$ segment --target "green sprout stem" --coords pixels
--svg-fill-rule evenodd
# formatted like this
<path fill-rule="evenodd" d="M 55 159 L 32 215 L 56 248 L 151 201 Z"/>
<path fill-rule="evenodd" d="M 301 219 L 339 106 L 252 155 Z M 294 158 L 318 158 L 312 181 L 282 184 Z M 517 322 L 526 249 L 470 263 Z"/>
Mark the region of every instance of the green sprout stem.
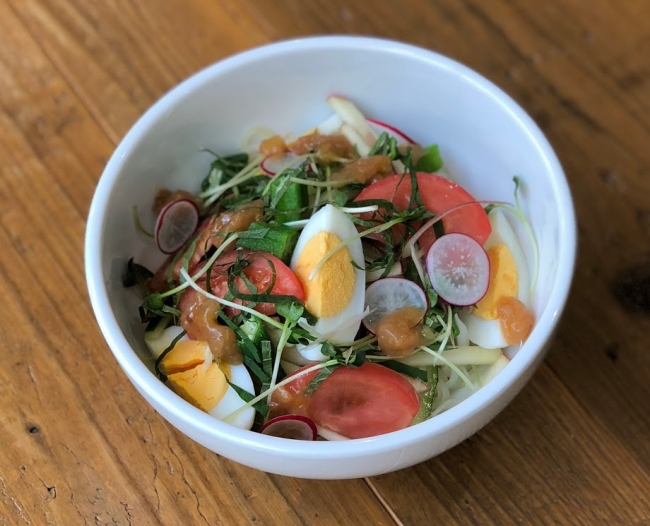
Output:
<path fill-rule="evenodd" d="M 204 199 L 215 195 L 217 193 L 219 197 L 223 192 L 220 190 L 223 188 L 227 189 L 237 185 L 243 181 L 245 177 L 255 172 L 264 158 L 263 156 L 259 155 L 246 165 L 242 170 L 232 177 L 232 179 L 226 183 L 212 187 L 199 194 L 199 197 Z"/>
<path fill-rule="evenodd" d="M 269 401 L 278 376 L 282 353 L 290 336 L 291 336 L 292 330 L 295 324 L 285 320 L 280 338 L 276 350 L 276 355 L 272 375 L 269 386 L 270 394 L 269 392 L 268 401 Z"/>
<path fill-rule="evenodd" d="M 436 358 L 441 362 L 446 365 L 458 375 L 469 389 L 473 391 L 477 389 L 476 385 L 453 363 L 445 358 L 443 354 L 428 347 L 422 346 L 419 350 L 426 352 L 430 354 Z"/>
<path fill-rule="evenodd" d="M 289 180 L 294 183 L 308 186 L 326 188 L 340 188 L 356 181 L 351 180 L 329 181 L 316 181 L 294 177 L 289 178 Z"/>
<path fill-rule="evenodd" d="M 352 214 L 357 214 L 374 212 L 379 209 L 379 205 L 371 205 L 364 207 L 336 207 L 341 211 L 345 213 Z"/>

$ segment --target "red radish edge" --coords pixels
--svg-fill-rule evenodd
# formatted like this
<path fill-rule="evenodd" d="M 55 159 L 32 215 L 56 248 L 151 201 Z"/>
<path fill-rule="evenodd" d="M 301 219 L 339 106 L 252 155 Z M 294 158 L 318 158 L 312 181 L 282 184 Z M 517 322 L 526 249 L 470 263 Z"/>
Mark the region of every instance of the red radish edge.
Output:
<path fill-rule="evenodd" d="M 460 233 L 448 233 L 433 242 L 426 256 L 426 269 L 434 289 L 441 298 L 452 305 L 461 306 L 474 305 L 483 298 L 489 288 L 490 270 L 490 263 L 487 253 L 481 244 L 468 235 Z M 466 257 L 471 258 L 471 267 L 465 267 L 467 271 L 474 274 L 472 283 L 454 283 L 448 277 L 448 272 L 461 267 L 448 259 L 455 255 L 462 260 Z M 441 265 L 445 265 L 449 268 L 440 270 Z M 462 281 L 465 276 L 460 276 L 458 280 Z M 460 253 L 454 255 L 454 250 Z"/>
<path fill-rule="evenodd" d="M 375 125 L 385 129 L 394 134 L 399 136 L 405 141 L 410 144 L 415 144 L 415 141 L 413 140 L 407 135 L 403 132 L 397 128 L 381 121 L 369 118 L 366 118 L 367 121 Z"/>
<path fill-rule="evenodd" d="M 271 163 L 283 163 L 279 165 L 279 166 L 285 169 L 294 168 L 299 165 L 297 164 L 294 166 L 295 161 L 300 158 L 290 153 L 283 156 L 284 157 L 272 156 L 270 155 L 266 157 L 261 161 L 260 166 L 261 170 L 266 174 L 272 177 L 278 174 L 277 170 L 273 170 Z"/>
<path fill-rule="evenodd" d="M 268 169 L 267 166 L 271 156 L 267 156 L 261 161 L 260 166 L 261 170 L 270 176 L 273 176 L 277 173 Z"/>
<path fill-rule="evenodd" d="M 393 310 L 378 311 L 373 311 L 371 304 L 365 303 L 371 310 L 370 314 L 362 320 L 364 327 L 370 332 L 375 334 L 377 325 L 383 316 L 400 309 L 410 306 L 421 308 L 423 306 L 423 317 L 429 306 L 428 299 L 424 290 L 417 284 L 405 278 L 395 277 L 386 277 L 373 282 L 366 289 L 366 298 L 368 298 L 370 290 L 372 296 L 373 289 L 385 289 L 388 287 L 395 290 L 395 287 L 406 287 L 410 288 L 412 293 L 418 295 L 422 300 L 421 304 L 417 305 L 404 302 L 400 304 L 399 299 Z M 379 298 L 386 298 L 395 299 L 395 294 L 387 294 L 385 291 L 384 294 L 379 294 Z"/>
<path fill-rule="evenodd" d="M 160 212 L 157 218 L 154 230 L 154 237 L 159 250 L 166 254 L 171 254 L 180 248 L 189 240 L 196 230 L 199 222 L 199 213 L 197 205 L 194 201 L 187 199 L 180 199 L 171 202 L 164 206 Z M 167 246 L 163 247 L 160 238 L 161 231 L 165 223 L 165 219 L 173 208 L 182 203 L 186 203 L 192 206 L 194 213 L 193 229 L 189 229 L 187 234 L 182 242 L 178 242 L 172 247 Z"/>
<path fill-rule="evenodd" d="M 265 435 L 297 440 L 305 440 L 312 441 L 316 440 L 318 434 L 316 425 L 312 420 L 305 416 L 288 414 L 276 417 L 265 423 L 260 430 L 260 433 Z M 276 434 L 272 433 L 273 427 L 285 433 Z M 287 436 L 293 431 L 294 436 Z"/>

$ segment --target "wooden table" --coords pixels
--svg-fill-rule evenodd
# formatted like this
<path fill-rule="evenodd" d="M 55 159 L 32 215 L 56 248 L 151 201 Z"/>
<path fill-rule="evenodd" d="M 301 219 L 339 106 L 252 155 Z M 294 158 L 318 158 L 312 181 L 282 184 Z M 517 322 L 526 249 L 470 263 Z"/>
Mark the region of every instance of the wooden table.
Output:
<path fill-rule="evenodd" d="M 650 75 L 650 3 L 646 0 L 489 0 L 357 0 L 111 0 L 1 0 L 0 5 L 0 244 L 1 351 L 0 388 L 0 524 L 234 525 L 239 524 L 650 524 Z M 168 89 L 198 69 L 232 53 L 278 39 L 322 33 L 361 33 L 396 38 L 432 48 L 468 64 L 504 88 L 535 118 L 557 150 L 573 189 L 580 230 L 579 260 L 573 292 L 549 357 L 523 392 L 491 425 L 449 452 L 412 468 L 374 478 L 335 482 L 306 481 L 265 474 L 220 458 L 182 436 L 150 409 L 119 369 L 96 326 L 88 301 L 83 271 L 83 239 L 86 215 L 96 183 L 117 142 L 146 108 Z"/>

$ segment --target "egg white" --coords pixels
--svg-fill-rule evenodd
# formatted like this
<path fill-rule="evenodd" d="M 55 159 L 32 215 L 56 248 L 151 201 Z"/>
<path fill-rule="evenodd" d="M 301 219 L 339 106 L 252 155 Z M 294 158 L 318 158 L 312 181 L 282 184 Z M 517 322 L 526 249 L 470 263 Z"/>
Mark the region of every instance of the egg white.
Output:
<path fill-rule="evenodd" d="M 496 208 L 491 211 L 488 217 L 491 223 L 492 231 L 484 246 L 486 250 L 495 245 L 504 245 L 508 247 L 517 268 L 518 288 L 518 292 L 517 297 L 526 307 L 530 308 L 530 273 L 523 249 L 518 239 L 510 222 L 502 210 Z"/>
<path fill-rule="evenodd" d="M 359 330 L 365 306 L 365 280 L 364 259 L 361 240 L 357 239 L 347 244 L 347 248 L 353 261 L 361 268 L 355 268 L 355 282 L 352 297 L 346 306 L 338 313 L 332 316 L 319 318 L 313 327 L 314 331 L 333 343 L 340 343 L 352 341 Z M 343 241 L 353 237 L 358 233 L 354 224 L 343 212 L 328 203 L 312 216 L 303 229 L 295 247 L 290 266 L 295 271 L 299 259 L 306 245 L 314 236 L 323 231 L 329 232 Z M 308 346 L 306 358 L 312 361 L 320 361 L 327 358 L 320 351 L 320 346 Z"/>
<path fill-rule="evenodd" d="M 152 338 L 152 333 L 145 333 L 145 341 L 153 357 L 157 358 L 183 331 L 182 327 L 176 326 L 169 326 L 156 338 Z M 221 419 L 246 404 L 229 384 L 225 394 L 218 404 L 207 413 L 215 418 Z M 254 388 L 252 379 L 246 367 L 242 365 L 230 365 L 231 376 L 230 381 L 254 396 Z M 238 412 L 234 418 L 230 420 L 230 424 L 243 429 L 250 429 L 254 423 L 255 411 L 251 406 Z M 211 355 L 209 348 L 206 344 L 206 357 Z M 178 341 L 185 341 L 190 339 L 185 335 Z"/>
<path fill-rule="evenodd" d="M 229 385 L 227 390 L 224 396 L 215 407 L 207 413 L 220 420 L 234 411 L 245 405 L 245 403 L 233 388 Z M 230 382 L 236 385 L 254 396 L 255 394 L 252 378 L 244 364 L 238 365 L 229 365 L 230 369 Z M 230 424 L 243 429 L 250 429 L 254 422 L 255 410 L 249 406 L 237 413 L 233 418 L 229 419 Z"/>
<path fill-rule="evenodd" d="M 153 357 L 157 358 L 164 350 L 170 346 L 174 339 L 180 335 L 183 331 L 183 328 L 179 326 L 169 326 L 156 338 L 153 337 L 153 332 L 145 333 L 144 339 L 147 346 Z M 188 340 L 189 338 L 185 335 L 178 341 Z"/>
<path fill-rule="evenodd" d="M 464 323 L 467 329 L 470 341 L 482 347 L 489 349 L 493 349 L 506 347 L 507 343 L 501 331 L 499 321 L 497 320 L 487 320 L 471 314 L 466 309 L 459 313 L 459 317 Z"/>
<path fill-rule="evenodd" d="M 508 219 L 502 210 L 495 208 L 490 213 L 488 217 L 491 225 L 492 231 L 484 246 L 486 250 L 495 245 L 505 245 L 509 249 L 517 269 L 518 291 L 517 297 L 526 307 L 530 309 L 530 274 L 523 249 Z M 499 320 L 487 320 L 471 314 L 470 309 L 464 309 L 459 314 L 460 319 L 466 326 L 470 341 L 485 348 L 502 348 L 508 345 L 501 331 Z"/>

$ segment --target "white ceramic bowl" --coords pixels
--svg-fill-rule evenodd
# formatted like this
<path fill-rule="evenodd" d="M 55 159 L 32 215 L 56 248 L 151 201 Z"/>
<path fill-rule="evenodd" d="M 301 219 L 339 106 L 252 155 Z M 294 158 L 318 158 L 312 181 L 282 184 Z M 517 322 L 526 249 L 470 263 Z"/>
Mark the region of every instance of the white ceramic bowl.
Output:
<path fill-rule="evenodd" d="M 424 49 L 387 40 L 334 36 L 302 39 L 265 46 L 220 61 L 179 84 L 146 112 L 120 143 L 100 179 L 89 214 L 86 236 L 86 275 L 91 301 L 100 327 L 119 364 L 138 391 L 168 421 L 186 435 L 216 453 L 260 470 L 298 477 L 332 479 L 375 475 L 410 466 L 447 450 L 483 427 L 518 393 L 542 359 L 567 298 L 574 267 L 576 240 L 574 212 L 567 182 L 553 150 L 537 126 L 515 102 L 486 79 L 454 61 Z M 266 126 L 280 132 L 307 130 L 331 114 L 324 98 L 331 93 L 343 94 L 355 101 L 367 115 L 394 124 L 422 143 L 438 143 L 448 167 L 458 181 L 479 199 L 513 201 L 513 174 L 524 178 L 523 203 L 533 223 L 540 250 L 540 274 L 533 303 L 537 320 L 533 332 L 520 350 L 510 349 L 515 356 L 497 378 L 461 404 L 428 421 L 404 430 L 368 439 L 339 442 L 298 442 L 266 436 L 228 426 L 191 406 L 162 384 L 140 358 L 147 355 L 137 311 L 138 298 L 120 284 L 126 261 L 132 257 L 151 264 L 162 261 L 151 244 L 135 231 L 130 215 L 133 204 L 148 212 L 156 188 L 181 187 L 196 191 L 211 159 L 198 149 L 206 146 L 227 154 L 237 150 L 244 133 L 254 126 Z"/>

